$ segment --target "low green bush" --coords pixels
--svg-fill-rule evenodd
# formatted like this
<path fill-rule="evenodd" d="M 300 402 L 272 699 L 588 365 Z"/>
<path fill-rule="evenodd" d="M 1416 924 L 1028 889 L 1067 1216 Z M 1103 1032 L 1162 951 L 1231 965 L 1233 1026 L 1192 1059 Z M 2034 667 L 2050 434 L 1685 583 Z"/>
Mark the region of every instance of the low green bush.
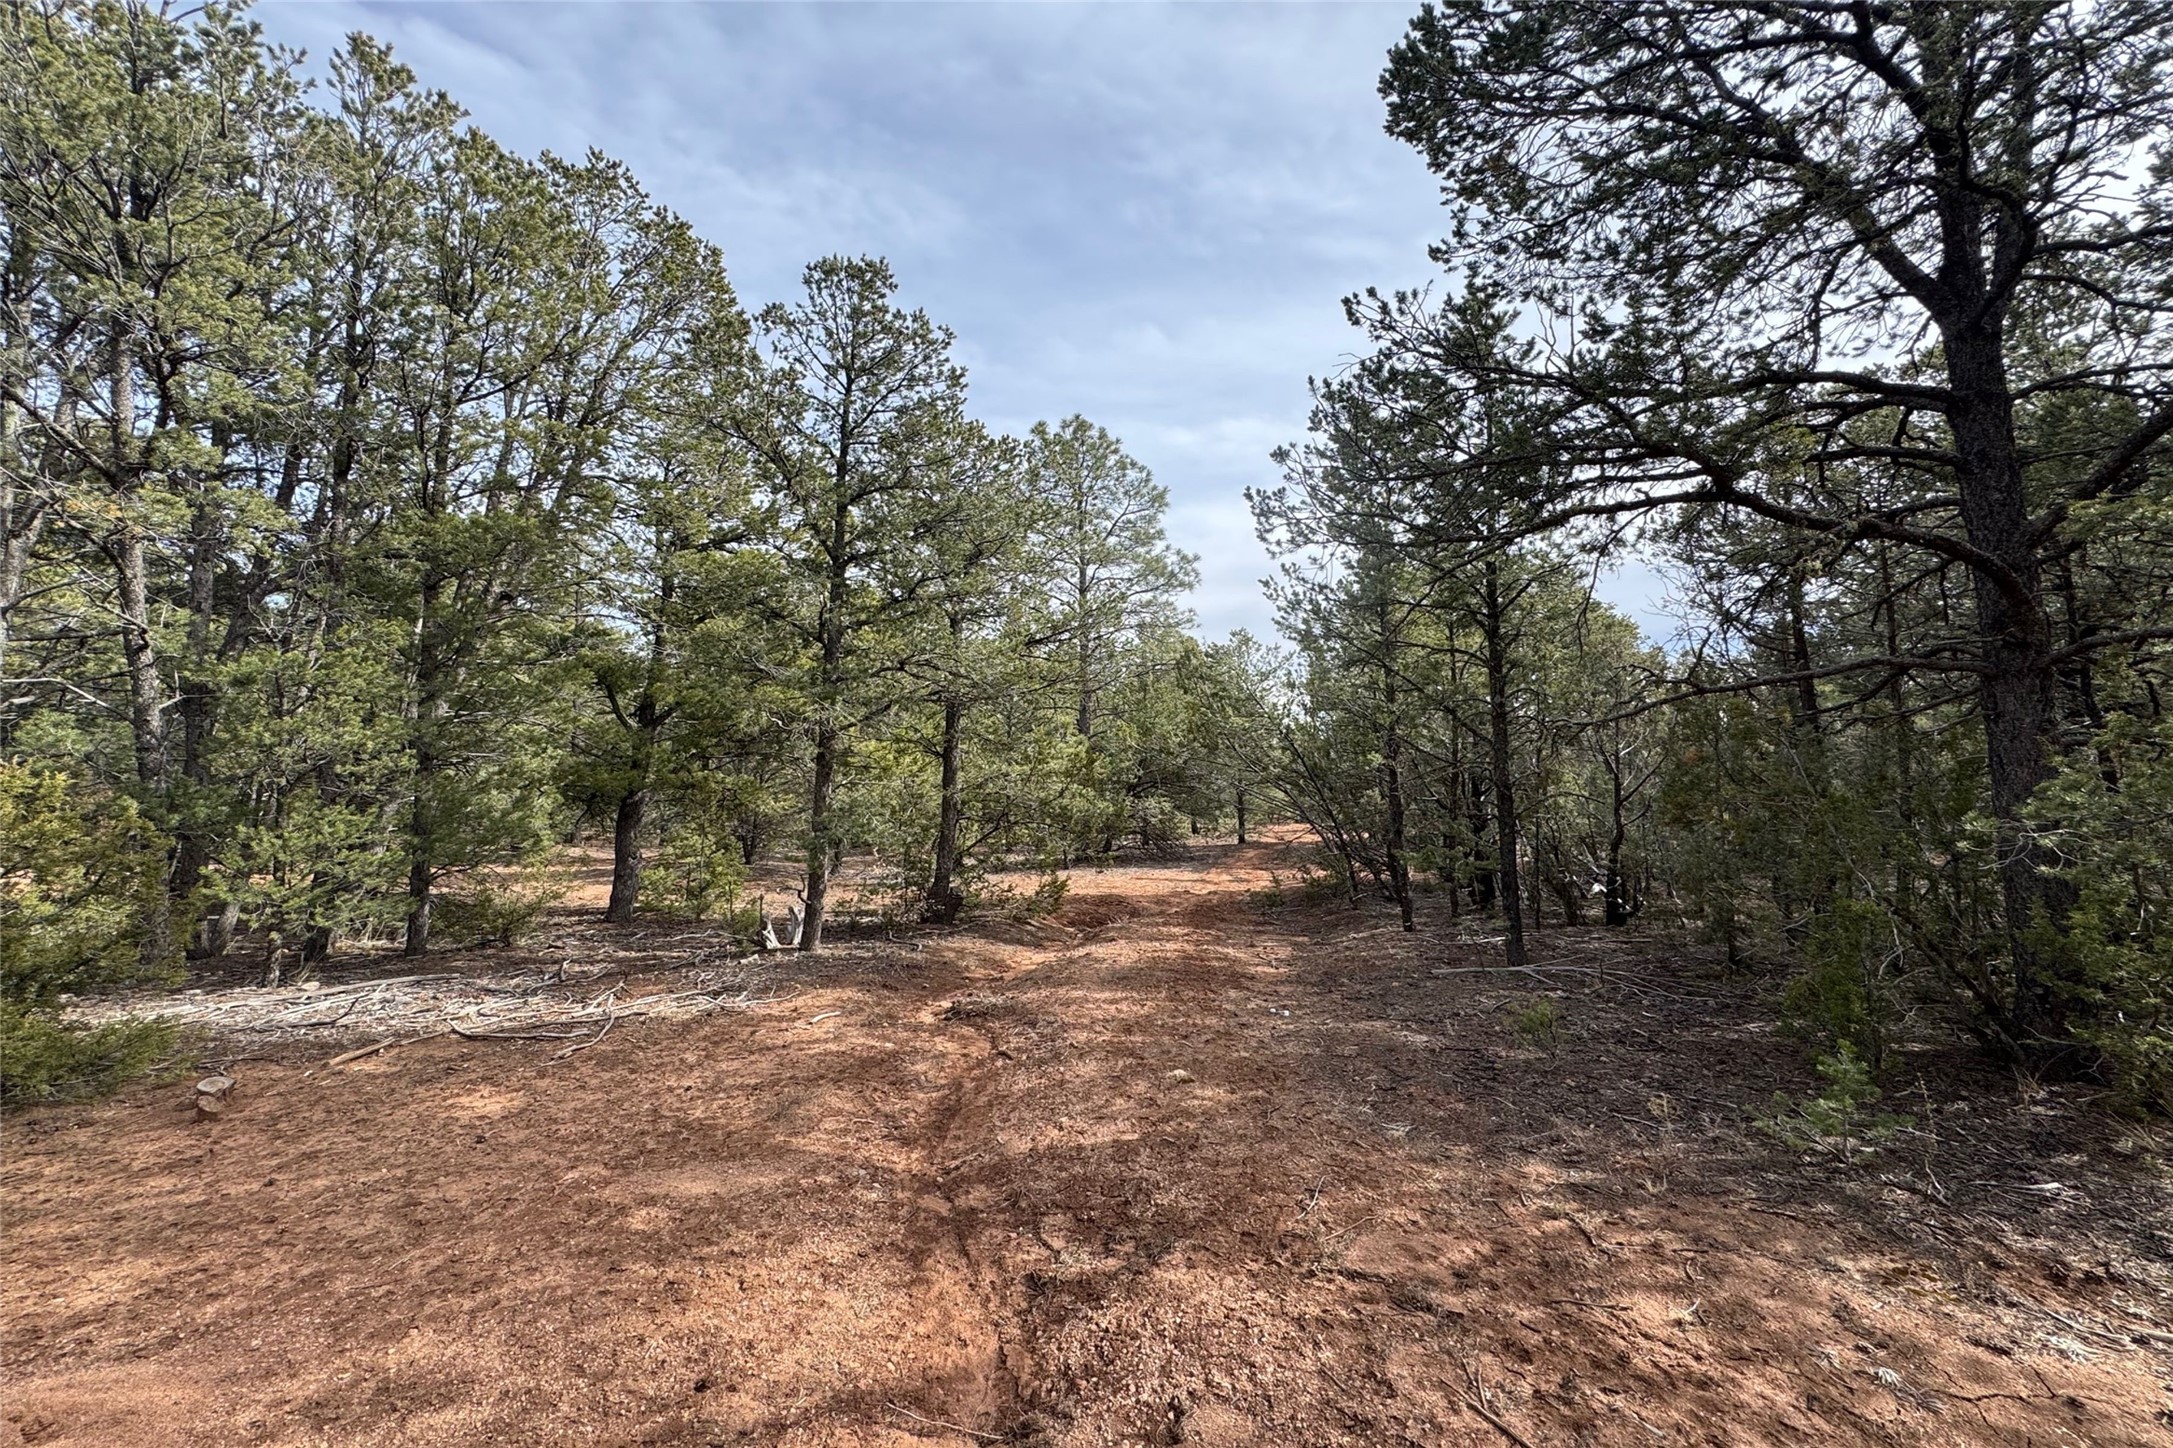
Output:
<path fill-rule="evenodd" d="M 504 872 L 476 873 L 465 880 L 459 889 L 440 895 L 432 906 L 433 936 L 450 947 L 513 947 L 530 938 L 548 910 L 566 895 L 567 881 L 561 872 L 540 864 L 526 864 Z"/>
<path fill-rule="evenodd" d="M 1910 1117 L 1876 1110 L 1881 1094 L 1871 1068 L 1850 1043 L 1843 1041 L 1834 1051 L 1820 1055 L 1813 1064 L 1826 1084 L 1817 1094 L 1797 1100 L 1776 1092 L 1771 1112 L 1760 1122 L 1768 1132 L 1787 1145 L 1798 1149 L 1823 1151 L 1847 1159 L 1870 1155 L 1898 1131 L 1910 1125 Z"/>
<path fill-rule="evenodd" d="M 165 846 L 131 801 L 89 785 L 65 771 L 14 760 L 0 763 L 0 1098 L 13 1104 L 97 1095 L 146 1070 L 172 1049 L 174 1030 L 163 1022 L 124 1020 L 90 1027 L 67 1020 L 63 1010 L 75 997 L 171 981 L 179 959 L 164 886 Z"/>
<path fill-rule="evenodd" d="M 1512 1026 L 1519 1040 L 1529 1046 L 1551 1052 L 1557 1042 L 1561 1016 L 1559 1003 L 1551 996 L 1538 996 L 1519 1009 L 1512 1018 Z"/>

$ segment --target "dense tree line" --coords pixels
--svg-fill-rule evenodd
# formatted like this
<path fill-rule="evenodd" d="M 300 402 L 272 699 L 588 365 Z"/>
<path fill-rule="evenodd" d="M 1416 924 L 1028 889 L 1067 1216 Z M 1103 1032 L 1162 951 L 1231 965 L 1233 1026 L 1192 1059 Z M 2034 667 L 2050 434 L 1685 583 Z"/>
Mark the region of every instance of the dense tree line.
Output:
<path fill-rule="evenodd" d="M 892 910 L 949 921 L 1000 864 L 1058 864 L 1229 813 L 1236 800 L 1212 705 L 1245 648 L 1204 648 L 1183 631 L 1192 562 L 1164 539 L 1165 494 L 1107 432 L 1076 416 L 1008 439 L 973 420 L 950 332 L 902 303 L 884 262 L 830 257 L 807 268 L 800 298 L 746 314 L 718 252 L 609 158 L 512 155 L 364 35 L 350 38 L 317 88 L 236 9 L 17 0 L 0 11 L 0 755 L 7 1074 L 56 1081 L 127 1057 L 129 1041 L 55 1034 L 63 994 L 242 950 L 275 982 L 348 940 L 398 938 L 407 953 L 504 934 L 523 907 L 523 870 L 584 830 L 613 842 L 612 921 L 643 910 L 732 911 L 748 867 L 781 852 L 804 865 L 802 948 L 822 943 L 840 859 L 873 856 Z"/>
<path fill-rule="evenodd" d="M 1416 146 L 1440 181 L 1450 220 L 1444 290 L 1352 298 L 1370 353 L 1318 393 L 1312 440 L 1285 453 L 1286 485 L 1255 497 L 1264 535 L 1288 556 L 1284 602 L 1304 674 L 1278 775 L 1358 887 L 1408 902 L 1412 870 L 1445 880 L 1458 906 L 1503 907 L 1513 959 L 1537 919 L 1624 921 L 1657 905 L 1723 943 L 1733 964 L 1788 972 L 1791 1015 L 1837 1048 L 1876 1065 L 1898 1021 L 1930 1007 L 2029 1069 L 2107 1077 L 2138 1099 L 2173 1107 L 2173 723 L 2165 712 L 2173 658 L 2173 360 L 2166 329 L 2173 288 L 2173 18 L 2159 3 L 1615 4 L 1599 0 L 1468 0 L 1427 6 L 1392 53 L 1381 83 L 1392 133 Z M 1689 643 L 1663 658 L 1587 596 L 1590 571 L 1627 548 L 1666 566 L 1691 624 Z"/>
<path fill-rule="evenodd" d="M 762 860 L 794 861 L 807 950 L 836 925 L 835 875 L 850 856 L 892 916 L 953 921 L 1002 865 L 1058 866 L 1199 825 L 1290 812 L 1319 834 L 1339 890 L 1497 918 L 1511 965 L 1546 925 L 1659 921 L 1708 936 L 1734 969 L 1785 976 L 1789 1018 L 1842 1060 L 1879 1068 L 1906 1022 L 1950 1021 L 2027 1070 L 2098 1076 L 2135 1100 L 2173 1107 L 2173 722 L 2173 355 L 2173 20 L 2153 4 L 1465 1 L 1422 10 L 1381 77 L 1390 126 L 1438 176 L 1450 219 L 1438 289 L 1350 299 L 1366 356 L 1316 389 L 1312 429 L 1254 501 L 1291 659 L 1184 632 L 1192 562 L 1164 539 L 1165 494 L 1108 432 L 1077 416 L 1005 438 L 973 418 L 949 331 L 905 305 L 881 260 L 821 259 L 790 302 L 744 311 L 717 251 L 608 158 L 511 155 L 362 35 L 312 84 L 235 9 L 13 0 L 0 17 L 0 1006 L 9 1078 L 65 1082 L 141 1058 L 150 1036 L 58 1031 L 65 995 L 165 972 L 183 956 L 245 958 L 276 980 L 358 939 L 406 949 L 506 937 L 544 893 L 530 878 L 571 838 L 611 842 L 610 920 L 655 910 L 745 918 L 742 883 Z M 1625 553 L 1666 570 L 1687 628 L 1664 650 L 1591 596 L 1594 576 Z"/>

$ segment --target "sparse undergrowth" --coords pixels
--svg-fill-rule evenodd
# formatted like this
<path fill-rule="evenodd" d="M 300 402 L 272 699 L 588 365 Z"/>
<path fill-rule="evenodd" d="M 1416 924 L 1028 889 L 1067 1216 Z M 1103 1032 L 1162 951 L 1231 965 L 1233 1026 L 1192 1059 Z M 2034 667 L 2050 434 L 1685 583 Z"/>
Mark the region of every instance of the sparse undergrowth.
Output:
<path fill-rule="evenodd" d="M 77 996 L 171 980 L 179 950 L 170 938 L 163 897 L 164 852 L 156 836 L 131 803 L 62 770 L 0 760 L 0 1101 L 16 1103 L 95 1096 L 155 1067 L 175 1048 L 175 1032 L 158 1022 L 120 1020 L 89 1027 L 67 1021 L 63 1011 Z"/>

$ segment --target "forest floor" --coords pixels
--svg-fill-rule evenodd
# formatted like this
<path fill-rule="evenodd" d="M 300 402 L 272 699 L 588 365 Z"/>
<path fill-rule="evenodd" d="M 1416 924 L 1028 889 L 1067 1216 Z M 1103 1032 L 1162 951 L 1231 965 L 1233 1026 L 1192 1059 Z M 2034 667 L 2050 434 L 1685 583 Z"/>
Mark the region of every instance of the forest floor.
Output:
<path fill-rule="evenodd" d="M 1913 1124 L 1861 1162 L 1785 1148 L 1756 1124 L 1775 1092 L 1813 1090 L 1801 1045 L 1778 1036 L 1766 987 L 1726 978 L 1700 953 L 1601 929 L 1546 931 L 1535 976 L 1493 970 L 1500 954 L 1429 899 L 1414 937 L 1380 911 L 1283 898 L 1297 846 L 1202 844 L 1171 860 L 1078 872 L 1057 918 L 758 960 L 740 1006 L 690 1019 L 631 1019 L 573 1055 L 558 1041 L 432 1039 L 330 1067 L 351 1037 L 251 1044 L 227 1115 L 195 1123 L 185 1082 L 6 1122 L 0 1442 L 135 1448 L 152 1445 L 1271 1444 L 1874 1444 L 2133 1445 L 2173 1443 L 2173 1208 L 2166 1134 L 1941 1053 L 1905 1058 L 1898 1073 L 1961 1084 L 1889 1097 Z M 617 932 L 567 917 L 534 960 L 618 959 L 634 996 L 677 988 L 686 931 Z M 445 968 L 508 969 L 504 951 L 474 953 Z M 1556 1004 L 1553 1040 L 1531 1028 L 1541 996 Z"/>

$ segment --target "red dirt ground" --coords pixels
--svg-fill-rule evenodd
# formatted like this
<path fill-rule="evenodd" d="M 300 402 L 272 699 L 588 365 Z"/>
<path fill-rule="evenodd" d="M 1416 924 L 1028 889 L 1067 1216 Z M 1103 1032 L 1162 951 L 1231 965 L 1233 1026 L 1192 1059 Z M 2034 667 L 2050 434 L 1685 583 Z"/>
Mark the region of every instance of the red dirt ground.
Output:
<path fill-rule="evenodd" d="M 2172 1252 L 2162 1137 L 1988 1077 L 1970 1098 L 1895 1102 L 1919 1122 L 1882 1166 L 1808 1163 L 1762 1137 L 1750 1118 L 1775 1087 L 1802 1090 L 1801 1047 L 1774 1039 L 1767 1005 L 1689 958 L 1591 931 L 1549 932 L 1540 959 L 1602 973 L 1559 975 L 1557 1043 L 1519 1046 L 1509 1018 L 1537 986 L 1476 971 L 1494 957 L 1435 916 L 1408 938 L 1371 911 L 1270 902 L 1268 870 L 1291 868 L 1292 845 L 1201 846 L 1177 861 L 1078 874 L 1057 927 L 1003 926 L 764 964 L 771 1004 L 688 1023 L 628 1021 L 593 1049 L 553 1062 L 554 1044 L 434 1040 L 332 1070 L 322 1041 L 241 1065 L 234 1110 L 195 1125 L 182 1087 L 143 1087 L 99 1106 L 33 1111 L 7 1124 L 3 1443 L 140 1445 L 1285 1444 L 2098 1444 L 2173 1443 L 2165 1269 Z"/>

